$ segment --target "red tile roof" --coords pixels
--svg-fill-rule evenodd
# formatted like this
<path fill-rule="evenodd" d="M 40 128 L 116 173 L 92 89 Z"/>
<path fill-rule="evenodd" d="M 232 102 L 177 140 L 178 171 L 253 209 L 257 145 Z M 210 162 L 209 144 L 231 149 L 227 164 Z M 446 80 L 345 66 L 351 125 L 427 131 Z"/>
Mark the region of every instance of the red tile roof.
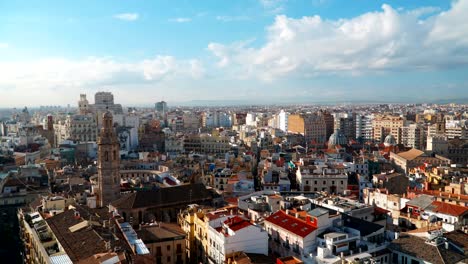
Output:
<path fill-rule="evenodd" d="M 235 231 L 237 231 L 241 229 L 252 225 L 250 222 L 250 221 L 244 219 L 238 216 L 235 216 L 230 218 L 223 222 L 232 230 Z"/>
<path fill-rule="evenodd" d="M 468 207 L 461 206 L 447 203 L 438 201 L 435 201 L 431 203 L 436 208 L 432 209 L 432 211 L 449 215 L 454 216 L 460 216 L 467 212 L 468 211 Z"/>
<path fill-rule="evenodd" d="M 265 221 L 269 222 L 284 229 L 297 235 L 303 237 L 305 237 L 318 228 L 312 226 L 312 224 L 294 217 L 286 214 L 284 211 L 281 210 L 268 217 Z"/>

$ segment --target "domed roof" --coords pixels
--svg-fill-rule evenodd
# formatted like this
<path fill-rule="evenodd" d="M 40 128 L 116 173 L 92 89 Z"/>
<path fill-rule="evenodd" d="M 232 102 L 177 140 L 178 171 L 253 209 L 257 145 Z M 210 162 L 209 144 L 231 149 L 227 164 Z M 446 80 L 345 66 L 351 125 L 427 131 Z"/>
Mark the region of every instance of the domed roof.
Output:
<path fill-rule="evenodd" d="M 111 112 L 108 111 L 104 113 L 103 116 L 104 119 L 112 119 L 113 116 L 112 116 Z"/>
<path fill-rule="evenodd" d="M 386 136 L 384 140 L 384 146 L 387 147 L 392 146 L 396 146 L 397 144 L 395 137 L 391 134 L 390 134 Z"/>
<path fill-rule="evenodd" d="M 336 146 L 337 145 L 345 145 L 347 144 L 347 140 L 343 133 L 338 129 L 336 129 L 334 133 L 330 136 L 328 144 L 329 148 L 332 148 Z"/>

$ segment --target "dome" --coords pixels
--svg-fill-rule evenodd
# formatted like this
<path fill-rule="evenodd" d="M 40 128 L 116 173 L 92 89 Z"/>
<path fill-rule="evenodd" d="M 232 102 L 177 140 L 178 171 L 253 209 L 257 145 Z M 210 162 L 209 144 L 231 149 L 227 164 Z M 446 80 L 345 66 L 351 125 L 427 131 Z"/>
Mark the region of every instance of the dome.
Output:
<path fill-rule="evenodd" d="M 104 113 L 103 116 L 104 119 L 112 119 L 112 114 L 108 111 Z"/>
<path fill-rule="evenodd" d="M 384 142 L 384 146 L 386 147 L 395 146 L 397 145 L 395 137 L 391 134 L 390 134 L 386 136 Z"/>
<path fill-rule="evenodd" d="M 345 145 L 347 144 L 347 140 L 343 133 L 338 129 L 336 129 L 334 133 L 330 136 L 328 144 L 329 148 L 332 148 L 336 146 L 337 145 Z"/>

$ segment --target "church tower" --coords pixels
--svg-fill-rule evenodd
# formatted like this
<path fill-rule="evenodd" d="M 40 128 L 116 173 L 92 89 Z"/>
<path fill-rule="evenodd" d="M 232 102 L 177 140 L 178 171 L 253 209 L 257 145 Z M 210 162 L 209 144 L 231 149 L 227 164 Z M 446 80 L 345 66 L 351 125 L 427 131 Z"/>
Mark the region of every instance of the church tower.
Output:
<path fill-rule="evenodd" d="M 119 198 L 120 194 L 120 175 L 119 168 L 120 164 L 119 145 L 118 139 L 113 127 L 113 115 L 109 112 L 103 113 L 103 125 L 97 142 L 98 146 L 98 189 L 96 195 L 97 206 L 102 207 L 106 206 L 111 202 Z"/>
<path fill-rule="evenodd" d="M 89 113 L 90 108 L 89 107 L 89 103 L 87 99 L 86 98 L 86 94 L 80 94 L 80 100 L 78 102 L 79 113 L 80 115 L 84 115 L 88 113 Z"/>

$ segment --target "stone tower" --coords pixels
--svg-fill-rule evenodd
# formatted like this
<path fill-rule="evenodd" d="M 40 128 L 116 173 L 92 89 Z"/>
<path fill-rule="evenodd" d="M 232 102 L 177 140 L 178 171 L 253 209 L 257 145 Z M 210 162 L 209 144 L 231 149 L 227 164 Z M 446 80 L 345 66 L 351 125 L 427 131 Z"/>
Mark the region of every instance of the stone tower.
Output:
<path fill-rule="evenodd" d="M 113 118 L 110 112 L 103 113 L 103 125 L 97 142 L 98 146 L 98 189 L 96 195 L 97 206 L 102 207 L 106 206 L 111 202 L 120 197 L 120 175 L 119 168 L 120 164 L 119 145 L 118 139 L 113 127 Z"/>
<path fill-rule="evenodd" d="M 80 99 L 78 103 L 79 110 L 79 114 L 83 115 L 89 113 L 89 103 L 86 97 L 86 94 L 80 94 Z"/>

